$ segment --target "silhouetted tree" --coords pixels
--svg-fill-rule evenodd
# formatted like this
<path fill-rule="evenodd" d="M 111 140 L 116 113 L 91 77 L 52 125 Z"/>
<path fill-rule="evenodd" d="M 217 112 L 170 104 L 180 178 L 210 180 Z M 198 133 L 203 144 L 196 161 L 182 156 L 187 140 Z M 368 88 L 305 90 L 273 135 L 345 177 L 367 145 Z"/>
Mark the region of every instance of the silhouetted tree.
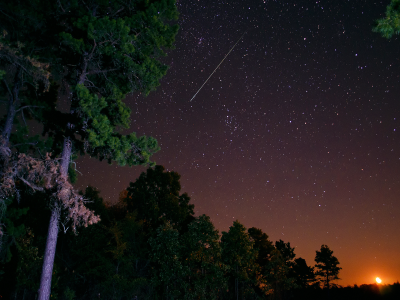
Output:
<path fill-rule="evenodd" d="M 299 257 L 294 260 L 293 268 L 293 272 L 295 280 L 296 285 L 301 288 L 305 288 L 312 284 L 315 280 L 314 268 L 310 266 L 308 266 L 304 258 Z"/>
<path fill-rule="evenodd" d="M 244 298 L 249 294 L 253 294 L 253 287 L 256 282 L 256 279 L 259 267 L 256 262 L 257 257 L 257 253 L 254 247 L 254 243 L 250 238 L 245 227 L 237 219 L 230 228 L 228 232 L 222 232 L 221 244 L 222 248 L 222 261 L 228 268 L 227 275 L 228 277 L 229 299 L 239 299 L 239 297 Z"/>
<path fill-rule="evenodd" d="M 137 218 L 143 221 L 149 232 L 154 231 L 161 225 L 169 222 L 172 227 L 180 231 L 191 221 L 194 219 L 194 205 L 189 203 L 191 198 L 185 193 L 179 195 L 181 188 L 180 181 L 180 175 L 176 172 L 166 172 L 163 166 L 157 165 L 154 169 L 150 168 L 145 172 L 143 172 L 135 182 L 131 182 L 127 190 L 126 196 L 124 200 L 130 212 L 137 211 Z"/>
<path fill-rule="evenodd" d="M 259 266 L 260 270 L 260 274 L 258 276 L 257 281 L 255 285 L 255 292 L 261 297 L 265 297 L 273 292 L 273 288 L 271 284 L 267 279 L 270 273 L 270 264 L 272 254 L 275 249 L 274 245 L 269 239 L 268 235 L 257 228 L 253 227 L 248 229 L 248 233 L 251 239 L 254 243 L 254 248 L 257 252 L 256 262 Z"/>
<path fill-rule="evenodd" d="M 330 287 L 330 281 L 334 280 L 339 279 L 338 275 L 340 270 L 343 268 L 338 267 L 339 263 L 338 259 L 333 255 L 333 251 L 326 245 L 322 245 L 320 251 L 316 251 L 315 261 L 316 263 L 315 267 L 316 271 L 315 273 L 320 279 L 324 285 L 328 290 Z"/>
<path fill-rule="evenodd" d="M 139 92 L 147 94 L 157 86 L 161 77 L 166 73 L 167 67 L 158 60 L 164 55 L 163 48 L 172 46 L 177 30 L 177 25 L 172 25 L 171 20 L 176 20 L 178 14 L 174 0 L 138 1 L 71 1 L 67 0 L 53 1 L 33 1 L 22 0 L 10 5 L 2 5 L 2 20 L 7 16 L 11 19 L 22 10 L 27 12 L 29 21 L 19 18 L 23 34 L 18 35 L 23 39 L 6 46 L 17 48 L 25 43 L 32 42 L 35 49 L 40 49 L 39 44 L 45 40 L 41 37 L 34 39 L 38 32 L 45 36 L 46 43 L 42 52 L 43 60 L 51 66 L 51 73 L 60 77 L 65 88 L 70 94 L 70 106 L 67 113 L 46 115 L 45 130 L 54 140 L 53 149 L 61 151 L 61 176 L 66 180 L 73 152 L 87 153 L 101 160 L 114 161 L 121 165 L 136 165 L 149 164 L 151 155 L 159 149 L 155 138 L 137 137 L 135 133 L 123 136 L 118 129 L 129 126 L 130 109 L 122 102 L 128 93 Z M 52 209 L 44 260 L 39 299 L 49 299 L 53 265 L 62 206 L 57 200 L 51 204 Z M 20 90 L 23 64 L 14 64 L 16 69 L 12 89 Z M 29 60 L 27 55 L 23 55 L 27 66 L 34 66 L 33 70 L 40 75 L 46 70 L 38 67 L 39 61 Z M 6 120 L 5 137 L 10 137 L 9 129 L 17 108 L 9 105 L 14 111 L 8 114 L 11 118 Z M 16 102 L 16 94 L 11 92 L 9 96 L 11 102 Z M 8 56 L 18 61 L 10 56 L 19 54 L 10 50 Z M 3 70 L 0 75 L 6 75 Z"/>
<path fill-rule="evenodd" d="M 287 243 L 281 240 L 275 242 L 275 248 L 272 252 L 270 261 L 268 265 L 269 270 L 269 274 L 267 276 L 267 281 L 270 283 L 274 290 L 274 299 L 281 299 L 285 296 L 286 292 L 290 290 L 295 287 L 295 279 L 293 274 L 292 269 L 294 262 L 293 260 L 295 256 L 294 250 L 295 249 L 291 247 L 289 242 Z"/>

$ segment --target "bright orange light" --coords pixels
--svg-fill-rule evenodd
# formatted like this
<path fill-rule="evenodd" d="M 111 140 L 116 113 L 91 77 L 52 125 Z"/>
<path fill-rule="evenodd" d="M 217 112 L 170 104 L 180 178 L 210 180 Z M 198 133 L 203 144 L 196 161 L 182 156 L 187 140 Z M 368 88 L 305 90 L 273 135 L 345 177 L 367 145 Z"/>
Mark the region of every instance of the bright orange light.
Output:
<path fill-rule="evenodd" d="M 379 285 L 382 281 L 379 277 L 376 277 L 376 281 Z"/>

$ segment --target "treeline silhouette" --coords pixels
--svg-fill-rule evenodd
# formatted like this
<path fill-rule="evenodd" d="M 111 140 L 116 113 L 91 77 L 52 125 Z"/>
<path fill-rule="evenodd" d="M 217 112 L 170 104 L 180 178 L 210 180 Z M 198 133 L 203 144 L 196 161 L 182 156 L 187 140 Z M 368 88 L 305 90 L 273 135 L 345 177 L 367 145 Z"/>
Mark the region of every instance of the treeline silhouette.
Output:
<path fill-rule="evenodd" d="M 328 290 L 319 288 L 313 289 L 299 289 L 294 291 L 293 296 L 292 294 L 293 299 L 307 299 L 312 300 L 329 299 L 352 300 L 358 299 L 367 300 L 385 299 L 390 300 L 395 300 L 400 299 L 400 282 L 395 283 L 386 285 L 370 284 L 365 284 L 358 286 L 357 285 L 344 287 L 336 286 Z"/>
<path fill-rule="evenodd" d="M 93 225 L 80 228 L 76 235 L 70 227 L 71 223 L 63 222 L 61 228 L 64 234 L 59 234 L 51 290 L 51 299 L 306 299 L 324 299 L 337 296 L 344 300 L 345 295 L 377 294 L 373 288 L 339 288 L 331 281 L 337 279 L 340 269 L 338 260 L 328 246 L 322 245 L 320 250 L 316 251 L 315 266 L 309 266 L 303 258 L 297 257 L 289 243 L 281 240 L 274 242 L 260 229 L 252 227 L 248 229 L 238 221 L 234 222 L 227 232 L 218 233 L 208 215 L 194 216 L 194 207 L 186 193 L 181 194 L 180 175 L 175 172 L 166 172 L 163 166 L 156 166 L 145 171 L 121 193 L 117 204 L 109 205 L 104 202 L 96 188 L 88 187 L 82 195 L 88 200 L 87 207 L 100 217 L 101 221 Z M 1 248 L 0 293 L 3 299 L 37 299 L 48 225 L 51 211 L 50 196 L 44 192 L 33 192 L 24 185 L 20 186 L 20 202 L 10 200 L 2 220 L 8 235 L 3 235 Z M 399 292 L 396 284 L 387 294 Z"/>

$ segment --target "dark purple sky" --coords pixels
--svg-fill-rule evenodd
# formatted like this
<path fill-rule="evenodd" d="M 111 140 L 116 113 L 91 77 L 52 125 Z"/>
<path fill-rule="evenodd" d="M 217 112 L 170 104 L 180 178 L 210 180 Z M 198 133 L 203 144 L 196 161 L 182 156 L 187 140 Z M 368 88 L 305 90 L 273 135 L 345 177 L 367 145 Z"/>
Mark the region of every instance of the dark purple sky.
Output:
<path fill-rule="evenodd" d="M 247 227 L 259 227 L 274 241 L 281 239 L 296 247 L 295 253 L 305 259 L 309 265 L 314 265 L 315 251 L 327 243 L 341 263 L 341 285 L 371 283 L 378 275 L 386 284 L 400 280 L 400 144 L 399 140 L 400 100 L 400 38 L 396 37 L 389 41 L 372 32 L 373 21 L 382 16 L 389 1 L 351 0 L 309 1 L 228 1 L 178 1 L 180 31 L 176 40 L 176 49 L 170 51 L 166 61 L 171 67 L 157 91 L 146 98 L 136 94 L 126 101 L 133 110 L 131 128 L 140 135 L 145 134 L 157 137 L 162 149 L 153 159 L 158 163 L 181 174 L 182 191 L 189 194 L 198 214 L 208 214 L 219 231 L 226 231 L 237 218 Z M 79 178 L 79 189 L 89 184 L 100 189 L 102 197 L 111 202 L 117 201 L 119 193 L 145 169 L 112 166 L 87 158 L 77 160 L 78 170 L 84 175 Z M 189 101 L 244 32 L 244 36 L 192 102 Z"/>

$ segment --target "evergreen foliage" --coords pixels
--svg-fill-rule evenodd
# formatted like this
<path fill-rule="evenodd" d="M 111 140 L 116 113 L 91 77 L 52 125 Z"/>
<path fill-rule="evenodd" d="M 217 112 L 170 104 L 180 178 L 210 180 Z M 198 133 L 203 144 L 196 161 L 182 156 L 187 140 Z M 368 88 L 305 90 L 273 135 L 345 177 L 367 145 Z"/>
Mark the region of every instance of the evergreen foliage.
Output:
<path fill-rule="evenodd" d="M 400 0 L 391 0 L 391 2 L 386 9 L 385 18 L 377 19 L 375 27 L 374 25 L 373 31 L 379 33 L 384 37 L 388 39 L 395 35 L 400 35 Z"/>
<path fill-rule="evenodd" d="M 138 1 L 129 1 L 125 2 L 100 0 L 88 1 L 51 0 L 37 1 L 20 0 L 14 3 L 1 3 L 1 10 L 3 17 L 0 22 L 3 32 L 0 43 L 0 65 L 4 88 L 7 93 L 8 107 L 2 131 L 1 141 L 7 148 L 17 113 L 29 107 L 32 111 L 33 104 L 25 105 L 23 98 L 33 99 L 29 93 L 22 92 L 27 84 L 34 86 L 36 91 L 38 86 L 43 85 L 46 92 L 50 88 L 50 79 L 62 84 L 64 90 L 70 93 L 71 104 L 66 113 L 48 111 L 42 114 L 43 118 L 36 118 L 46 126 L 44 133 L 52 138 L 53 155 L 61 154 L 61 175 L 66 180 L 73 153 L 87 153 L 101 160 L 114 161 L 121 165 L 134 165 L 153 164 L 150 160 L 151 155 L 159 149 L 155 138 L 137 137 L 135 133 L 123 135 L 121 129 L 129 127 L 130 110 L 122 103 L 128 94 L 138 92 L 146 95 L 156 87 L 168 68 L 158 60 L 165 55 L 163 48 L 171 48 L 178 28 L 170 21 L 175 21 L 178 15 L 174 0 Z M 39 299 L 46 299 L 50 298 L 50 284 L 61 213 L 68 215 L 74 214 L 73 210 L 64 213 L 61 202 L 55 199 L 51 205 L 52 210 L 40 289 Z M 56 93 L 52 93 L 54 101 L 60 94 L 60 90 L 56 88 Z"/>

